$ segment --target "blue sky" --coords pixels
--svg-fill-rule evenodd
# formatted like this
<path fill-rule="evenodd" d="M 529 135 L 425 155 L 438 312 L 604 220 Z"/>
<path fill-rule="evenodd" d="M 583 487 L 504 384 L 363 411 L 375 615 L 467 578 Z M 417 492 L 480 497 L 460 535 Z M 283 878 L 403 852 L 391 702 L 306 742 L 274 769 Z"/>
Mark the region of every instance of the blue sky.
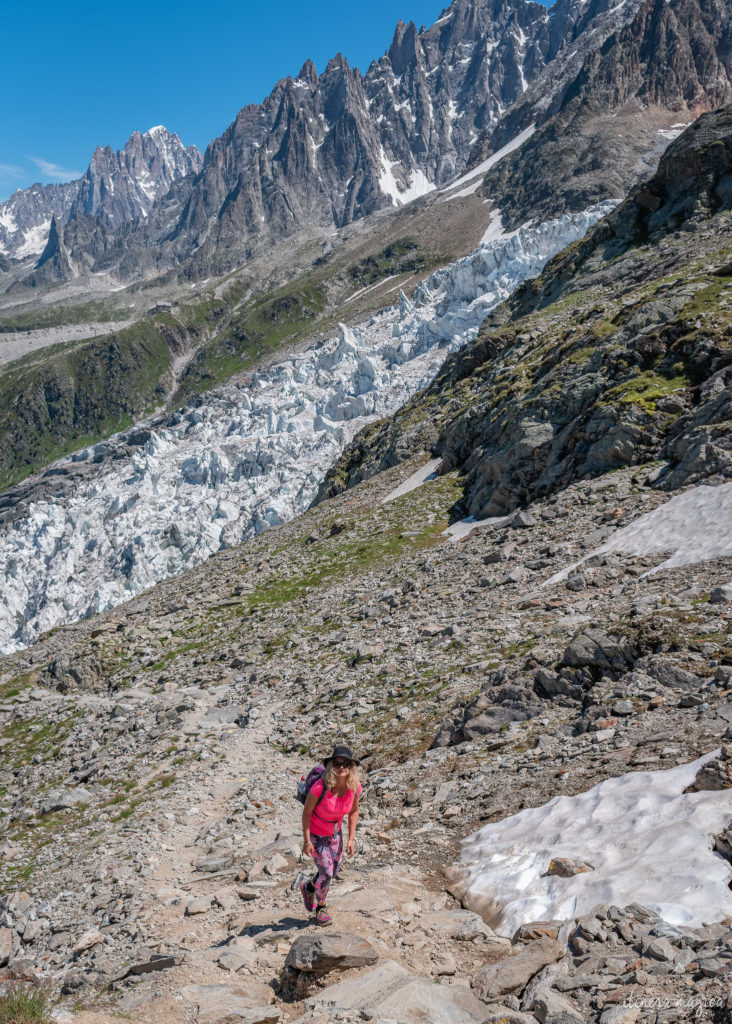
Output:
<path fill-rule="evenodd" d="M 159 123 L 178 133 L 185 144 L 195 143 L 201 150 L 227 127 L 243 104 L 262 101 L 279 78 L 296 73 L 309 56 L 320 70 L 338 50 L 363 71 L 388 48 L 398 18 L 429 26 L 450 0 L 371 0 L 363 6 L 330 0 L 263 2 L 259 0 L 210 0 L 206 3 L 131 0 L 119 6 L 79 0 L 71 3 L 41 1 L 33 4 L 8 3 L 3 16 L 3 96 L 0 120 L 0 200 L 36 181 L 48 183 L 76 178 L 85 170 L 96 144 L 120 148 L 135 129 L 143 131 Z"/>

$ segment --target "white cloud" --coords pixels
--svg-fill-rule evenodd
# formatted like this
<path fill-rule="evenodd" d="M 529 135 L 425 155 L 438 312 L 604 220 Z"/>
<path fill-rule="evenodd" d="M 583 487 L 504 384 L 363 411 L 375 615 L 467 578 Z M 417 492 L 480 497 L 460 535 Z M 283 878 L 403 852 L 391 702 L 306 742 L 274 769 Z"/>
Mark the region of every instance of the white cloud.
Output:
<path fill-rule="evenodd" d="M 82 176 L 82 172 L 64 167 L 52 162 L 31 156 L 30 158 L 36 165 L 39 169 L 44 177 L 56 181 L 69 181 L 78 178 Z"/>
<path fill-rule="evenodd" d="M 25 171 L 19 166 L 11 164 L 0 163 L 0 179 L 12 181 L 21 180 L 25 177 Z"/>

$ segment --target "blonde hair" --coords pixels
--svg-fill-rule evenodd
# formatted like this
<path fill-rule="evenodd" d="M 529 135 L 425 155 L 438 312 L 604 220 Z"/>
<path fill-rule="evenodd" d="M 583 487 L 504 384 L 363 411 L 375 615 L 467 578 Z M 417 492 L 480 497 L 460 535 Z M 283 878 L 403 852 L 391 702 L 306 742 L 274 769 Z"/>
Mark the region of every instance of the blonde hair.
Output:
<path fill-rule="evenodd" d="M 347 789 L 356 792 L 360 781 L 360 767 L 354 763 L 351 767 L 347 781 Z M 332 790 L 336 787 L 337 777 L 331 760 L 326 766 L 325 777 L 325 788 Z"/>

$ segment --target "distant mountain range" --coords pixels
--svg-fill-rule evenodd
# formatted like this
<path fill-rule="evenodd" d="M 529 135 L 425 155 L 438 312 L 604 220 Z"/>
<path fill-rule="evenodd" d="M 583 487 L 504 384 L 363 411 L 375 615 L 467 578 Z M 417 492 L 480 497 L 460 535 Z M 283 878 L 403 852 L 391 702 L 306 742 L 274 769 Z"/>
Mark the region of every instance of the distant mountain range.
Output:
<path fill-rule="evenodd" d="M 146 217 L 153 204 L 168 191 L 173 181 L 201 170 L 203 158 L 196 146 L 185 147 L 177 136 L 162 126 L 157 126 L 144 133 L 134 132 L 122 150 L 114 151 L 109 146 L 97 148 L 83 177 L 72 182 L 45 186 L 36 184 L 24 190 L 18 190 L 6 201 L 0 204 L 0 254 L 17 259 L 37 256 L 43 252 L 49 239 L 53 218 L 57 228 L 80 216 L 93 216 L 108 228 L 114 229 L 134 219 Z"/>
<path fill-rule="evenodd" d="M 43 232 L 47 245 L 25 283 L 36 286 L 107 269 L 121 282 L 150 277 L 180 266 L 191 280 L 227 271 L 287 236 L 309 227 L 339 228 L 365 216 L 422 198 L 519 137 L 525 144 L 489 172 L 482 191 L 501 215 L 504 227 L 576 211 L 608 198 L 620 199 L 634 183 L 653 172 L 667 143 L 698 115 L 732 98 L 731 0 L 588 0 L 559 0 L 550 8 L 524 0 L 455 0 L 428 30 L 399 21 L 389 50 L 362 74 L 338 54 L 320 75 L 308 60 L 295 78 L 281 79 L 263 104 L 244 106 L 228 129 L 208 147 L 204 158 L 161 128 L 133 136 L 121 153 L 98 149 L 84 178 L 73 186 L 35 187 L 0 205 L 0 250 L 17 258 L 39 252 Z M 11 249 L 8 224 L 17 225 Z"/>

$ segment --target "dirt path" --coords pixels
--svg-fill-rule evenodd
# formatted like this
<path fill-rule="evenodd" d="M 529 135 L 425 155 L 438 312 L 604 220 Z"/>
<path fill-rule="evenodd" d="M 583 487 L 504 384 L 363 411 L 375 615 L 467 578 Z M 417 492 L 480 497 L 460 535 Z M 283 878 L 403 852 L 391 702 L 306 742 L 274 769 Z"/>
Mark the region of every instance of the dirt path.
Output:
<path fill-rule="evenodd" d="M 263 704 L 251 713 L 258 716 L 245 728 L 221 726 L 226 758 L 209 767 L 205 760 L 195 770 L 184 796 L 170 802 L 169 814 L 175 821 L 150 861 L 151 870 L 141 881 L 145 902 L 138 918 L 150 951 L 175 954 L 183 962 L 171 969 L 122 983 L 112 995 L 115 1016 L 106 1016 L 101 1007 L 73 1013 L 76 1024 L 111 1024 L 120 1012 L 143 1024 L 165 1020 L 174 1024 L 205 1020 L 220 999 L 239 990 L 266 1003 L 275 998 L 284 961 L 294 939 L 314 928 L 302 905 L 300 894 L 290 888 L 295 872 L 309 867 L 297 861 L 301 839 L 300 806 L 292 797 L 297 779 L 306 767 L 301 756 L 281 754 L 268 743 L 279 704 Z M 333 885 L 330 905 L 336 931 L 357 934 L 372 944 L 381 961 L 396 960 L 402 966 L 428 976 L 455 974 L 454 958 L 444 944 L 450 937 L 441 932 L 443 916 L 453 903 L 420 869 L 387 849 L 373 851 L 366 822 L 360 836 L 362 852 L 343 866 L 343 880 Z M 205 855 L 225 857 L 233 852 L 233 867 L 208 874 L 195 868 Z M 275 999 L 283 1022 L 303 1014 L 304 1002 Z M 197 728 L 214 706 L 201 704 L 185 721 L 184 731 Z M 461 970 L 481 961 L 480 949 L 465 942 L 467 956 Z M 361 973 L 354 970 L 328 978 L 327 984 Z M 252 815 L 244 837 L 241 818 L 248 813 Z M 236 876 L 240 865 L 246 868 L 248 880 Z M 269 786 L 269 797 L 260 798 L 264 782 Z M 425 927 L 425 920 L 438 929 L 434 936 Z"/>

